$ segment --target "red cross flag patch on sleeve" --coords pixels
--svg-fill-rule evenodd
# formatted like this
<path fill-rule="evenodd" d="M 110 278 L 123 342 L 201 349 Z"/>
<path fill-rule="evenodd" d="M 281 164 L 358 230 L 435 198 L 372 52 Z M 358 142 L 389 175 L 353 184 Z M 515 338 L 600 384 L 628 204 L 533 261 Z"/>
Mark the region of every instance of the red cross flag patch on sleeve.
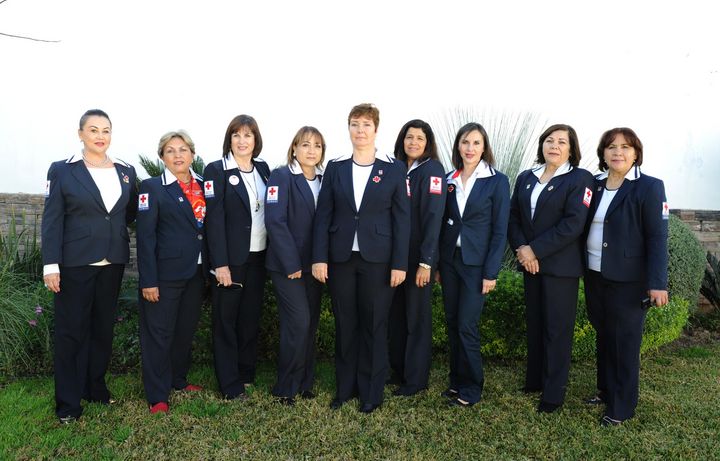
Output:
<path fill-rule="evenodd" d="M 442 179 L 439 177 L 431 176 L 430 179 L 429 193 L 434 194 L 442 194 Z"/>
<path fill-rule="evenodd" d="M 592 196 L 592 191 L 588 188 L 586 186 L 583 198 L 583 204 L 587 207 L 589 208 L 591 202 Z"/>
<path fill-rule="evenodd" d="M 279 186 L 272 186 L 268 188 L 267 189 L 266 203 L 278 203 Z"/>
<path fill-rule="evenodd" d="M 209 180 L 204 182 L 204 196 L 207 198 L 213 198 L 214 196 L 214 182 L 211 180 Z"/>
<path fill-rule="evenodd" d="M 145 211 L 149 209 L 149 194 L 147 193 L 143 193 L 138 195 L 138 210 L 141 211 Z"/>
<path fill-rule="evenodd" d="M 669 206 L 667 202 L 663 202 L 662 205 L 662 219 L 666 220 L 669 219 L 670 212 L 669 210 Z"/>

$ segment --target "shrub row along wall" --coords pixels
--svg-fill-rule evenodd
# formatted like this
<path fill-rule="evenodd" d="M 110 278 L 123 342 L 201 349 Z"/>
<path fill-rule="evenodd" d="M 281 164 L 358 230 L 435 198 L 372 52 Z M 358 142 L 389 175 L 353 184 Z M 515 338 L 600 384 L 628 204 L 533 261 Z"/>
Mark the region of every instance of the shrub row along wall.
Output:
<path fill-rule="evenodd" d="M 33 232 L 37 223 L 38 234 L 42 215 L 44 197 L 40 194 L 8 193 L 0 193 L 0 231 L 3 236 L 7 235 L 10 223 L 14 220 L 17 232 L 25 229 L 29 232 Z M 720 211 L 704 210 L 670 210 L 673 214 L 677 216 L 691 228 L 705 249 L 720 257 Z M 127 268 L 127 273 L 133 275 L 138 274 L 135 262 L 136 254 L 134 234 L 131 238 L 131 263 Z"/>

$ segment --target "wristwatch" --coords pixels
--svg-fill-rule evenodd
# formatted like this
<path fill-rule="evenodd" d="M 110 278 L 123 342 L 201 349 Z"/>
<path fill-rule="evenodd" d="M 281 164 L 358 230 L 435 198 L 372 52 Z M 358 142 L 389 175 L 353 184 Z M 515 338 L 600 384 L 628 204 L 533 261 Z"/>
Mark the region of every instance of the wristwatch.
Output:
<path fill-rule="evenodd" d="M 431 266 L 427 264 L 423 263 L 419 263 L 419 266 L 425 269 L 430 270 L 431 268 Z"/>

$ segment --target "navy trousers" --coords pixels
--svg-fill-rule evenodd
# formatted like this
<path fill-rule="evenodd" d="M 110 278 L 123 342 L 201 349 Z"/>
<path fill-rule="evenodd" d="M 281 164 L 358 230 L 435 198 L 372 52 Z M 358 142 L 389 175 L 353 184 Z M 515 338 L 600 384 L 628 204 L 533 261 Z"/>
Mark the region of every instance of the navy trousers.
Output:
<path fill-rule="evenodd" d="M 406 281 L 395 290 L 393 301 L 390 311 L 388 328 L 389 336 L 389 358 L 393 375 L 399 379 L 401 392 L 411 394 L 427 388 L 431 361 L 432 329 L 432 308 L 431 304 L 433 279 L 434 273 L 431 273 L 431 283 L 421 288 L 415 284 L 415 279 L 417 264 L 408 271 Z"/>
<path fill-rule="evenodd" d="M 482 290 L 483 278 L 483 266 L 464 265 L 461 252 L 458 248 L 454 254 L 452 264 L 440 261 L 440 271 L 450 354 L 449 388 L 459 391 L 459 398 L 470 403 L 476 403 L 481 400 L 484 383 L 484 373 L 480 345 L 479 323 L 485 300 Z"/>
<path fill-rule="evenodd" d="M 639 388 L 640 351 L 644 323 L 647 311 L 641 307 L 642 298 L 647 297 L 644 282 L 615 282 L 605 279 L 599 272 L 587 271 L 585 278 L 586 302 L 590 321 L 596 331 L 597 386 L 606 403 L 605 415 L 618 420 L 623 420 L 633 417 L 638 402 Z"/>
<path fill-rule="evenodd" d="M 279 347 L 277 381 L 272 390 L 272 394 L 279 397 L 292 397 L 299 393 L 312 390 L 314 382 L 315 352 L 316 334 L 319 320 L 322 289 L 322 285 L 309 272 L 303 273 L 300 279 L 288 279 L 286 274 L 272 271 L 270 273 L 277 299 L 279 320 Z"/>
<path fill-rule="evenodd" d="M 527 337 L 527 349 L 528 349 L 525 387 L 529 390 L 542 391 L 541 400 L 551 404 L 560 405 L 564 402 L 570 367 L 578 294 L 579 277 L 558 277 L 547 275 L 533 275 L 526 272 L 524 276 L 524 284 L 526 307 Z"/>
<path fill-rule="evenodd" d="M 113 330 L 117 312 L 117 304 L 124 268 L 120 263 L 102 266 L 60 267 L 60 292 L 54 295 L 54 316 L 54 364 L 56 415 L 60 417 L 73 416 L 78 417 L 82 414 L 81 400 L 106 403 L 110 401 L 110 393 L 106 385 L 105 376 L 110 360 L 112 352 Z"/>
<path fill-rule="evenodd" d="M 388 263 L 371 263 L 362 259 L 359 252 L 353 252 L 349 260 L 341 263 L 330 263 L 328 280 L 334 313 L 336 330 L 335 364 L 336 368 L 336 399 L 343 401 L 348 400 L 358 393 L 362 404 L 380 405 L 383 401 L 383 393 L 388 367 L 387 326 L 389 309 L 391 304 L 394 289 L 390 287 L 390 268 Z"/>
<path fill-rule="evenodd" d="M 221 394 L 227 398 L 233 398 L 244 392 L 244 385 L 255 381 L 257 361 L 257 348 L 266 275 L 265 262 L 265 251 L 250 253 L 246 262 L 241 266 L 230 266 L 233 282 L 242 283 L 242 289 L 235 285 L 228 287 L 218 287 L 215 280 L 211 280 L 213 299 L 213 346 L 215 370 Z"/>
<path fill-rule="evenodd" d="M 202 272 L 202 267 L 198 266 L 195 276 L 189 280 L 175 281 L 159 281 L 159 301 L 155 303 L 147 302 L 140 293 L 139 303 L 140 307 L 139 323 L 142 358 L 142 376 L 147 401 L 152 405 L 161 402 L 168 402 L 171 388 L 181 389 L 188 385 L 187 376 L 191 363 L 191 353 L 192 341 L 198 324 L 205 283 Z"/>

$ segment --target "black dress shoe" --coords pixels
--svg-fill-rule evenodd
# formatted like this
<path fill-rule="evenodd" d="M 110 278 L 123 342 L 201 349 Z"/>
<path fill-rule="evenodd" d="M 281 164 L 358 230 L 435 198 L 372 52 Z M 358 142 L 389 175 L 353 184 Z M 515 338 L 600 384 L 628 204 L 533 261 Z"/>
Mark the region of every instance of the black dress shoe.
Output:
<path fill-rule="evenodd" d="M 540 413 L 552 413 L 559 409 L 562 405 L 560 404 L 555 404 L 543 401 L 540 401 L 540 402 L 537 408 L 537 412 Z"/>
<path fill-rule="evenodd" d="M 296 405 L 295 404 L 295 402 L 294 398 L 290 397 L 278 397 L 277 400 L 281 405 L 290 406 Z"/>
<path fill-rule="evenodd" d="M 447 389 L 441 393 L 441 396 L 450 399 L 455 399 L 459 396 L 459 392 L 458 391 L 454 389 L 449 388 Z"/>
<path fill-rule="evenodd" d="M 78 417 L 70 415 L 69 416 L 59 417 L 58 416 L 59 423 L 63 425 L 67 425 L 75 423 L 78 419 Z"/>
<path fill-rule="evenodd" d="M 600 405 L 605 404 L 605 400 L 601 394 L 599 394 L 585 400 L 584 403 L 590 405 Z"/>
<path fill-rule="evenodd" d="M 538 388 L 533 388 L 525 386 L 520 389 L 520 391 L 526 394 L 528 394 L 537 393 L 542 391 L 542 389 Z"/>
<path fill-rule="evenodd" d="M 249 399 L 249 395 L 245 392 L 244 391 L 240 393 L 235 395 L 227 395 L 225 396 L 225 400 L 232 401 L 234 400 L 239 401 L 244 401 Z"/>
<path fill-rule="evenodd" d="M 307 400 L 314 399 L 316 396 L 316 394 L 309 390 L 307 390 L 300 393 L 300 397 Z"/>
<path fill-rule="evenodd" d="M 606 415 L 600 420 L 600 424 L 602 427 L 615 426 L 621 425 L 623 422 L 623 420 L 617 420 L 610 417 Z"/>
<path fill-rule="evenodd" d="M 453 398 L 448 401 L 448 406 L 453 407 L 457 407 L 468 408 L 472 407 L 475 403 L 464 401 L 458 398 Z"/>
<path fill-rule="evenodd" d="M 372 413 L 375 410 L 380 407 L 380 404 L 373 404 L 365 403 L 360 405 L 359 410 L 361 413 L 368 414 Z"/>
<path fill-rule="evenodd" d="M 338 399 L 336 398 L 332 400 L 330 404 L 330 408 L 333 410 L 337 410 L 340 409 L 345 402 L 344 400 Z"/>

